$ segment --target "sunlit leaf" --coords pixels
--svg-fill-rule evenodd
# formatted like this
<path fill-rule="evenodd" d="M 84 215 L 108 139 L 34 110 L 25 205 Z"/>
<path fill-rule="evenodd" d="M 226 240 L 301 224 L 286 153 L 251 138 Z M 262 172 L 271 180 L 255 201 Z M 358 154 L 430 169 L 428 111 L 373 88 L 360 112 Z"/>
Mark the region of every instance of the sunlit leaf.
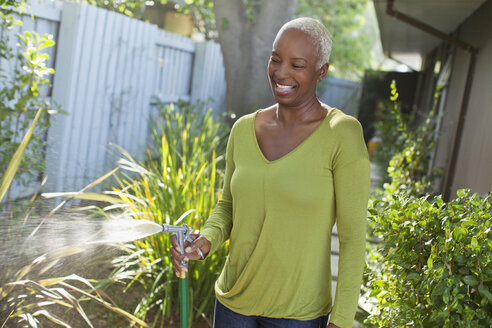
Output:
<path fill-rule="evenodd" d="M 44 107 L 40 107 L 37 112 L 36 115 L 29 128 L 11 159 L 9 164 L 5 172 L 0 185 L 0 200 L 1 202 L 11 184 L 16 173 L 28 144 L 32 136 L 35 127 L 38 121 Z"/>
<path fill-rule="evenodd" d="M 58 318 L 54 315 L 50 313 L 46 310 L 40 310 L 33 313 L 34 317 L 35 316 L 43 315 L 44 316 L 52 322 L 58 325 L 68 328 L 72 328 L 72 327 Z"/>
<path fill-rule="evenodd" d="M 466 284 L 470 286 L 474 286 L 478 285 L 479 281 L 476 276 L 471 275 L 467 275 L 462 277 L 462 281 L 466 283 Z"/>
<path fill-rule="evenodd" d="M 59 192 L 55 193 L 43 193 L 42 196 L 49 199 L 50 198 L 61 197 L 68 198 L 72 198 L 88 200 L 106 202 L 114 204 L 122 204 L 123 202 L 122 200 L 108 195 L 97 193 L 89 193 L 69 192 Z"/>

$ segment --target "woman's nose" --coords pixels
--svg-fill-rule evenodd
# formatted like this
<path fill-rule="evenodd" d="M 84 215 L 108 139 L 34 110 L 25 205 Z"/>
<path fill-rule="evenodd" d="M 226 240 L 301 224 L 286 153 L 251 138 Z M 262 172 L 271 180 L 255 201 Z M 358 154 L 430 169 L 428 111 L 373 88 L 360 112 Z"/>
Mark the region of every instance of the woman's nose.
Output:
<path fill-rule="evenodd" d="M 284 78 L 288 76 L 288 71 L 287 67 L 283 64 L 279 65 L 277 65 L 276 70 L 275 68 L 274 74 L 276 78 L 280 79 Z"/>

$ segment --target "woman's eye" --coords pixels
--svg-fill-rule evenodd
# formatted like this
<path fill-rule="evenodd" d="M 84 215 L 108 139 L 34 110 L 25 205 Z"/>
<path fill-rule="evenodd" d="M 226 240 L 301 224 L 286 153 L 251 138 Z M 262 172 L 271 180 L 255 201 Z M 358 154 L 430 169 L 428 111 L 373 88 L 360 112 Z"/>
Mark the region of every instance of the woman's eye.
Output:
<path fill-rule="evenodd" d="M 293 64 L 292 66 L 297 69 L 301 69 L 305 67 L 304 66 L 296 64 Z"/>
<path fill-rule="evenodd" d="M 270 60 L 275 63 L 278 63 L 280 61 L 278 59 L 271 57 Z"/>

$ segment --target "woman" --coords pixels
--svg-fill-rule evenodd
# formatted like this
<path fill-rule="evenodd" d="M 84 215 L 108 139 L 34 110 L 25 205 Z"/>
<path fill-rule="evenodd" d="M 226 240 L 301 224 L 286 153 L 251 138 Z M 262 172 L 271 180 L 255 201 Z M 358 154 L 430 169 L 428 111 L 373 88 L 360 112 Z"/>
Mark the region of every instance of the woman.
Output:
<path fill-rule="evenodd" d="M 319 21 L 309 18 L 299 18 L 286 23 L 277 34 L 268 65 L 268 74 L 276 104 L 240 118 L 233 126 L 228 143 L 226 157 L 226 173 L 222 196 L 197 239 L 185 249 L 186 254 L 181 256 L 174 243 L 171 251 L 177 274 L 185 269 L 179 260 L 195 260 L 214 251 L 226 240 L 230 239 L 229 255 L 215 288 L 217 298 L 214 322 L 214 327 L 325 327 L 331 311 L 329 327 L 351 327 L 357 306 L 364 262 L 366 213 L 369 190 L 369 163 L 360 125 L 357 120 L 319 101 L 316 96 L 316 86 L 327 74 L 331 42 L 328 31 Z M 333 307 L 331 296 L 331 232 L 336 220 L 340 244 L 337 285 Z"/>

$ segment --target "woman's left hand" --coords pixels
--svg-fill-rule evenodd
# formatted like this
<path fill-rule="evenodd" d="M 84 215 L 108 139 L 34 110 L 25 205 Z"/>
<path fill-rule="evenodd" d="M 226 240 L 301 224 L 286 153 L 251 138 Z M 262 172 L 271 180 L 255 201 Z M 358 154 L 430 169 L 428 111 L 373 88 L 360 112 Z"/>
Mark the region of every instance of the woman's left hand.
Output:
<path fill-rule="evenodd" d="M 341 328 L 332 323 L 328 323 L 330 324 L 326 327 L 329 328 Z"/>

